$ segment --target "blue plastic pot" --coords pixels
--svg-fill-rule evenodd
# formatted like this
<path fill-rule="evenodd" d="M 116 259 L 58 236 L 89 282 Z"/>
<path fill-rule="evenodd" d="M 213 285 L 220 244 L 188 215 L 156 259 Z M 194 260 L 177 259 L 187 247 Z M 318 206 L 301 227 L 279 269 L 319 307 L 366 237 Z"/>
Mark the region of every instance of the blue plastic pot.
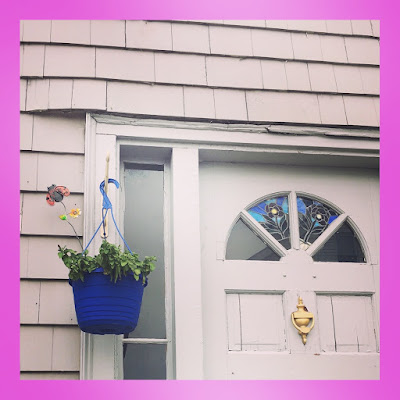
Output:
<path fill-rule="evenodd" d="M 124 334 L 133 331 L 136 327 L 138 320 L 141 306 L 144 287 L 141 278 L 137 282 L 132 275 L 128 275 L 119 280 L 115 283 L 110 281 L 110 276 L 103 274 L 103 269 L 99 268 L 89 274 L 85 274 L 84 282 L 80 281 L 70 281 L 74 295 L 75 308 L 79 327 L 83 331 L 89 333 L 102 335 L 107 334 Z"/>

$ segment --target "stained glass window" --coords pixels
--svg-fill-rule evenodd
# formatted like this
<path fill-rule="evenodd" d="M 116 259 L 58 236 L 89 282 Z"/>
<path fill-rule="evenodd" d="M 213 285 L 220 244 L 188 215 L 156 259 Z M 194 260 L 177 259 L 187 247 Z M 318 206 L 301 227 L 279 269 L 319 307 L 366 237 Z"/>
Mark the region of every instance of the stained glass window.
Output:
<path fill-rule="evenodd" d="M 335 233 L 313 257 L 314 261 L 331 262 L 348 262 L 365 263 L 366 261 L 358 239 L 350 226 L 346 221 Z"/>
<path fill-rule="evenodd" d="M 330 207 L 316 200 L 305 197 L 297 197 L 297 205 L 299 221 L 299 231 L 301 248 L 305 250 L 315 241 L 338 216 L 339 214 Z"/>
<path fill-rule="evenodd" d="M 278 255 L 256 235 L 248 227 L 240 218 L 233 228 L 231 232 L 227 246 L 226 255 L 226 259 L 235 260 L 254 260 L 277 261 L 281 258 Z"/>
<path fill-rule="evenodd" d="M 285 251 L 273 243 L 278 242 L 287 250 L 292 248 L 290 227 L 289 216 L 297 213 L 300 245 L 300 250 L 306 251 L 327 229 L 341 214 L 341 212 L 321 201 L 308 196 L 300 195 L 296 196 L 295 201 L 289 203 L 289 196 L 282 195 L 267 198 L 255 205 L 247 208 L 242 214 L 232 230 L 227 244 L 226 259 L 235 260 L 254 260 L 279 261 L 281 257 L 285 255 Z M 322 247 L 313 256 L 313 260 L 319 262 L 350 262 L 365 263 L 366 259 L 358 237 L 344 216 L 336 227 L 337 231 L 328 239 L 328 235 L 322 238 Z M 266 231 L 272 236 L 266 235 Z"/>
<path fill-rule="evenodd" d="M 289 217 L 288 197 L 285 196 L 268 199 L 261 202 L 255 206 L 251 207 L 248 211 L 251 216 L 280 243 L 288 250 L 291 246 L 290 240 Z"/>

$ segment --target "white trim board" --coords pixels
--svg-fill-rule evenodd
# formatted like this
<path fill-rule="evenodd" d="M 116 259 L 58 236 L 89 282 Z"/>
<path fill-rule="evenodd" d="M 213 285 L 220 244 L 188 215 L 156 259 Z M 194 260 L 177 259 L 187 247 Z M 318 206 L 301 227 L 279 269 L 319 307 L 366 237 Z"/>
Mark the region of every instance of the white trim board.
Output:
<path fill-rule="evenodd" d="M 329 165 L 341 167 L 378 168 L 379 152 L 378 130 L 362 130 L 272 125 L 265 126 L 253 125 L 237 125 L 142 119 L 92 114 L 88 113 L 86 119 L 85 142 L 85 196 L 84 241 L 88 240 L 99 222 L 101 199 L 98 195 L 98 184 L 104 177 L 105 154 L 109 151 L 111 155 L 110 175 L 119 176 L 120 158 L 125 158 L 127 148 L 150 162 L 172 160 L 172 188 L 178 188 L 191 197 L 195 205 L 198 200 L 198 164 L 203 161 L 270 163 L 298 165 Z M 175 291 L 174 306 L 193 311 L 191 322 L 175 319 L 174 330 L 175 336 L 184 340 L 176 348 L 176 379 L 203 379 L 203 347 L 201 281 L 200 256 L 200 230 L 196 227 L 199 219 L 199 210 L 191 209 L 197 221 L 191 234 L 191 253 L 196 255 L 190 269 L 196 274 L 196 279 L 187 280 L 188 254 L 178 246 L 179 240 L 187 242 L 187 224 L 184 220 L 179 223 L 178 203 L 172 192 L 172 207 L 171 224 L 173 231 L 173 267 L 175 283 L 185 282 L 183 292 Z M 120 336 L 97 336 L 82 334 L 82 348 L 81 379 L 121 379 L 120 365 L 122 341 Z M 112 191 L 110 196 L 116 211 L 120 206 L 120 195 Z M 190 303 L 182 301 L 185 291 L 195 295 Z M 180 162 L 179 172 L 177 162 L 190 159 L 190 168 L 185 170 Z M 110 225 L 110 239 L 119 242 L 115 232 Z M 99 238 L 91 246 L 92 250 L 99 246 Z"/>

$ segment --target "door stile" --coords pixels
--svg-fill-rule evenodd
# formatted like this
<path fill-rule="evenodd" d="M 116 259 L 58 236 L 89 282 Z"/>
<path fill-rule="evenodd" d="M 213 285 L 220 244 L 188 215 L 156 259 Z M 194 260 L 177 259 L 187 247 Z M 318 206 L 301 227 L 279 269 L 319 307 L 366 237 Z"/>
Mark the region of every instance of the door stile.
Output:
<path fill-rule="evenodd" d="M 300 247 L 299 226 L 298 218 L 297 203 L 297 198 L 296 193 L 293 191 L 288 194 L 289 212 L 289 221 L 290 237 L 292 248 L 298 251 Z"/>

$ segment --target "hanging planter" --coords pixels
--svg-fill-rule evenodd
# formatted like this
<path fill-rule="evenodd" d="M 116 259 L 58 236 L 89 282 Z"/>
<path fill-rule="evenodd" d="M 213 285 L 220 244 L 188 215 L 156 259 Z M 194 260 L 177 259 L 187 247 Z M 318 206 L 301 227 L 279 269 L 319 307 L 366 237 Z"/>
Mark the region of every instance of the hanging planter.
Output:
<path fill-rule="evenodd" d="M 154 268 L 155 257 L 145 257 L 143 261 L 139 260 L 138 254 L 132 252 L 119 230 L 114 217 L 111 203 L 104 189 L 105 181 L 100 184 L 100 191 L 103 197 L 103 219 L 85 249 L 80 252 L 64 247 L 59 247 L 58 255 L 69 269 L 69 282 L 73 289 L 75 308 L 79 327 L 84 332 L 101 335 L 108 334 L 125 334 L 134 330 L 138 322 L 144 288 L 147 286 L 147 277 Z M 128 249 L 123 252 L 120 247 L 103 240 L 97 255 L 89 257 L 87 249 L 98 232 L 103 226 L 103 237 L 107 237 L 105 222 L 109 210 L 117 231 Z M 62 201 L 64 196 L 69 195 L 69 190 L 64 187 L 52 185 L 49 189 L 46 199 L 50 206 L 59 201 L 64 207 L 66 213 L 61 215 L 60 219 L 67 221 L 73 229 L 78 240 L 80 240 L 73 226 L 68 220 L 66 209 Z M 77 218 L 80 214 L 80 209 L 73 209 L 68 215 L 73 218 Z M 108 179 L 108 183 L 113 183 L 119 189 L 119 184 L 116 180 Z"/>
<path fill-rule="evenodd" d="M 141 306 L 144 287 L 141 280 L 135 281 L 133 274 L 129 274 L 112 283 L 101 267 L 89 274 L 85 274 L 84 281 L 69 281 L 73 289 L 75 307 L 79 328 L 85 332 L 95 334 L 124 334 L 133 331 L 136 327 L 138 320 Z"/>

